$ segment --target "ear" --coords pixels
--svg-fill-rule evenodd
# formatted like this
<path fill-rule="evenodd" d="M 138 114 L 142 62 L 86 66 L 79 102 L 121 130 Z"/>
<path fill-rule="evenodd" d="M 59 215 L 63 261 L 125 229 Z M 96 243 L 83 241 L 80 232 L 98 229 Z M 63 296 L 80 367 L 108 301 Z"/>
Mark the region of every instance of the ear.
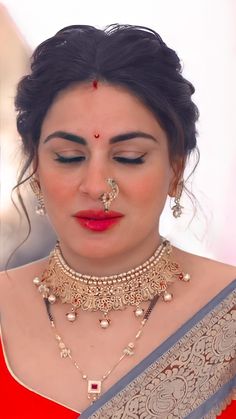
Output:
<path fill-rule="evenodd" d="M 39 182 L 38 166 L 38 158 L 37 153 L 36 155 L 33 159 L 31 164 L 32 172 L 32 177 L 33 175 L 35 179 Z"/>
<path fill-rule="evenodd" d="M 183 174 L 185 166 L 186 158 L 181 157 L 177 157 L 171 164 L 172 168 L 172 173 L 173 173 L 171 181 L 169 186 L 169 190 L 168 193 L 170 197 L 175 197 L 179 190 L 180 184 L 183 178 Z"/>

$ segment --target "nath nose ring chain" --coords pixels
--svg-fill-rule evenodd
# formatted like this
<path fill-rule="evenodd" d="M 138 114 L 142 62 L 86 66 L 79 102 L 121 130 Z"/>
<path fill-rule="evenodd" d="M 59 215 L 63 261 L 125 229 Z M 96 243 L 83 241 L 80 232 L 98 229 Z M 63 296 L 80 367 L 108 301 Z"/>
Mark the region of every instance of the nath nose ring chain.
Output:
<path fill-rule="evenodd" d="M 108 212 L 112 202 L 118 195 L 119 193 L 119 188 L 115 180 L 111 178 L 106 179 L 106 181 L 111 188 L 111 191 L 109 192 L 105 192 L 101 195 L 99 199 L 101 200 L 104 206 L 104 211 L 107 212 Z"/>

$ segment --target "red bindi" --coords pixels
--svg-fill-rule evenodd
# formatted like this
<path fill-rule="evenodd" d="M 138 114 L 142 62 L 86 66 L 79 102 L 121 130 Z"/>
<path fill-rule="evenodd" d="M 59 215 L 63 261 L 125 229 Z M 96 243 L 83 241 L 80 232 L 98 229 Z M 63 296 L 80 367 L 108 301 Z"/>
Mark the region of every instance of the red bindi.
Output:
<path fill-rule="evenodd" d="M 98 86 L 98 84 L 97 80 L 94 80 L 93 82 L 93 86 L 96 90 Z"/>
<path fill-rule="evenodd" d="M 98 139 L 100 136 L 100 134 L 96 133 L 95 135 L 94 133 L 94 138 Z"/>

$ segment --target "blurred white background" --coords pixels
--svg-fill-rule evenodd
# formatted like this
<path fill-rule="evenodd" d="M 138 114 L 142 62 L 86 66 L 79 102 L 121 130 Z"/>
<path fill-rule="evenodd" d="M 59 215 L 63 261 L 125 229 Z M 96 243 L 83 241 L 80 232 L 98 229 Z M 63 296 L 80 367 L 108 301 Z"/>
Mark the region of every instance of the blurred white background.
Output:
<path fill-rule="evenodd" d="M 114 1 L 110 0 L 90 1 L 69 0 L 58 2 L 54 1 L 4 0 L 1 6 L 0 13 L 9 19 L 9 24 L 27 56 L 41 42 L 63 27 L 72 24 L 89 24 L 101 27 L 114 22 L 144 25 L 152 28 L 158 32 L 169 46 L 177 51 L 183 62 L 183 73 L 194 85 L 196 89 L 194 100 L 200 110 L 200 120 L 198 124 L 198 143 L 201 156 L 200 163 L 192 179 L 191 189 L 195 195 L 201 207 L 190 224 L 193 213 L 193 209 L 189 200 L 183 199 L 185 214 L 178 220 L 173 219 L 169 209 L 169 201 L 162 218 L 162 232 L 181 248 L 228 263 L 236 264 L 236 144 L 235 132 L 236 102 L 236 2 L 232 0 L 147 0 L 143 2 L 124 0 Z M 15 171 L 20 155 L 16 132 L 5 128 L 7 116 L 4 112 L 6 100 L 13 116 L 13 103 L 16 80 L 15 73 L 10 85 L 4 87 L 5 73 L 1 79 L 1 118 L 4 122 L 0 128 L 2 152 L 1 167 L 1 200 L 2 244 L 1 253 L 3 266 L 10 249 L 16 247 L 20 237 L 24 235 L 24 222 L 19 231 L 16 224 L 17 216 L 9 200 L 10 190 L 15 182 Z M 46 221 L 38 220 L 37 227 L 33 228 L 32 237 L 13 260 L 13 265 L 21 264 L 47 254 L 55 239 L 52 234 L 46 234 L 48 227 Z M 8 34 L 3 42 L 6 49 L 6 55 L 18 63 L 20 59 L 8 39 Z M 27 63 L 19 69 L 18 79 L 26 71 Z M 26 197 L 29 202 L 31 216 L 33 213 L 31 199 Z M 1 67 L 6 64 L 1 51 Z M 14 125 L 14 117 L 10 123 Z"/>

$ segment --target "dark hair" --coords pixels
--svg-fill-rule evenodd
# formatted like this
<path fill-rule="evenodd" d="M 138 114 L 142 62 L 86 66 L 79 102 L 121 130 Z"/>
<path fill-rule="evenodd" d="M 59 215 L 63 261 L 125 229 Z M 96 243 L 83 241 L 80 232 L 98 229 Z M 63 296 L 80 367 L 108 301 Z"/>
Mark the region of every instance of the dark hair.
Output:
<path fill-rule="evenodd" d="M 182 157 L 184 162 L 186 157 L 196 146 L 196 132 L 195 123 L 198 117 L 198 109 L 191 99 L 194 89 L 193 85 L 182 76 L 180 60 L 175 52 L 167 46 L 155 31 L 141 26 L 123 25 L 113 24 L 102 30 L 86 25 L 77 25 L 66 27 L 38 46 L 32 56 L 31 69 L 31 74 L 24 77 L 19 83 L 15 103 L 18 112 L 17 121 L 17 129 L 22 138 L 24 152 L 27 160 L 18 179 L 21 184 L 24 175 L 34 158 L 37 158 L 37 151 L 42 122 L 56 95 L 62 90 L 74 83 L 82 83 L 94 80 L 100 80 L 113 85 L 121 86 L 135 95 L 151 110 L 156 117 L 168 136 L 170 157 L 172 161 L 176 157 Z"/>

